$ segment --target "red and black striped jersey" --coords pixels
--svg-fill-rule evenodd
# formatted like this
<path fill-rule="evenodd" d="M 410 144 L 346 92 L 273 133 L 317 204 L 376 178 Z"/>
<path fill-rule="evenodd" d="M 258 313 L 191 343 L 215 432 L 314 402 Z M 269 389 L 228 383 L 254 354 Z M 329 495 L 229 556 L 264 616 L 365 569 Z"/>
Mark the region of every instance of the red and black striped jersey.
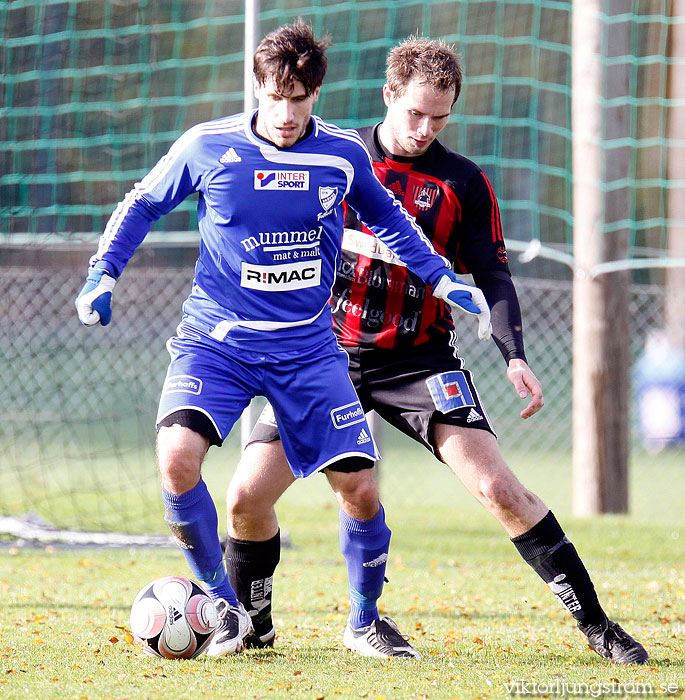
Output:
<path fill-rule="evenodd" d="M 448 259 L 457 273 L 477 273 L 487 271 L 509 272 L 496 195 L 485 174 L 470 160 L 434 141 L 423 155 L 411 159 L 388 154 L 380 143 L 377 126 L 358 129 L 372 157 L 375 174 L 408 212 L 413 215 L 437 251 Z M 354 211 L 346 208 L 342 256 L 331 301 L 335 331 L 341 344 L 393 348 L 420 344 L 433 340 L 447 340 L 454 326 L 446 303 L 433 297 L 423 281 L 413 273 L 359 221 Z"/>

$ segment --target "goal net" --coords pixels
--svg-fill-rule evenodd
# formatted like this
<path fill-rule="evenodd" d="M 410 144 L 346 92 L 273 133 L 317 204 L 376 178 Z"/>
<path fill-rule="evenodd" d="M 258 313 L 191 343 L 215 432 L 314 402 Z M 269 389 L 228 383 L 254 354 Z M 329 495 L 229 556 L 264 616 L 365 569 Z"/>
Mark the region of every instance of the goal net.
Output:
<path fill-rule="evenodd" d="M 0 516 L 31 516 L 54 526 L 135 533 L 163 531 L 158 480 L 154 464 L 154 414 L 167 359 L 163 343 L 172 334 L 190 284 L 197 243 L 193 198 L 156 224 L 116 288 L 113 323 L 108 328 L 82 329 L 72 307 L 98 236 L 118 201 L 158 160 L 182 131 L 199 122 L 243 110 L 243 2 L 238 0 L 147 0 L 19 0 L 0 4 L 0 85 L 4 106 L 0 116 L 0 361 L 3 372 L 3 419 L 0 423 Z M 260 35 L 299 16 L 312 23 L 317 35 L 330 34 L 329 71 L 315 112 L 343 127 L 376 123 L 384 114 L 381 92 L 387 50 L 410 33 L 443 38 L 459 47 L 465 68 L 465 86 L 441 141 L 479 163 L 495 186 L 523 309 L 529 361 L 546 386 L 547 405 L 533 431 L 521 432 L 517 402 L 504 378 L 504 365 L 494 346 L 483 348 L 466 335 L 460 344 L 507 449 L 567 453 L 570 447 L 570 381 L 572 245 L 571 3 L 558 0 L 477 1 L 391 0 L 337 1 L 261 0 Z M 619 15 L 605 2 L 603 58 L 608 82 L 618 65 L 628 77 L 628 93 L 607 98 L 602 146 L 606 153 L 628 150 L 629 176 L 602 185 L 625 196 L 625 214 L 606 231 L 626 230 L 628 260 L 685 256 L 672 242 L 685 239 L 684 216 L 669 207 L 676 193 L 684 200 L 685 176 L 669 169 L 684 155 L 685 139 L 670 129 L 685 103 L 674 81 L 685 60 L 671 51 L 683 17 L 669 14 L 674 3 L 648 0 Z M 664 268 L 632 271 L 633 357 L 640 352 L 647 331 L 664 326 L 668 299 Z M 238 456 L 239 438 L 233 433 L 208 476 L 222 489 Z M 628 136 L 613 137 L 611 127 L 618 114 L 628 123 Z M 533 256 L 530 241 L 540 242 Z"/>

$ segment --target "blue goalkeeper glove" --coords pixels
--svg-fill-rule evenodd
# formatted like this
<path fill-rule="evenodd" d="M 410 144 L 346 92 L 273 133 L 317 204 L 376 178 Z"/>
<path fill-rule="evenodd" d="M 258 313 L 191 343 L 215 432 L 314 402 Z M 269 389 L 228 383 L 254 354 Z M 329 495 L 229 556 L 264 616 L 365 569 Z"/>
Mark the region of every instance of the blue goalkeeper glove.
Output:
<path fill-rule="evenodd" d="M 457 308 L 461 311 L 478 316 L 478 336 L 480 340 L 489 340 L 492 332 L 490 310 L 484 295 L 479 288 L 460 281 L 452 271 L 448 271 L 439 278 L 432 291 L 433 296 L 442 299 L 452 308 Z"/>
<path fill-rule="evenodd" d="M 100 269 L 96 267 L 90 269 L 85 283 L 79 293 L 75 302 L 76 309 L 81 323 L 86 326 L 92 326 L 101 323 L 104 327 L 110 323 L 112 315 L 111 304 L 112 294 L 116 281 L 105 269 Z"/>

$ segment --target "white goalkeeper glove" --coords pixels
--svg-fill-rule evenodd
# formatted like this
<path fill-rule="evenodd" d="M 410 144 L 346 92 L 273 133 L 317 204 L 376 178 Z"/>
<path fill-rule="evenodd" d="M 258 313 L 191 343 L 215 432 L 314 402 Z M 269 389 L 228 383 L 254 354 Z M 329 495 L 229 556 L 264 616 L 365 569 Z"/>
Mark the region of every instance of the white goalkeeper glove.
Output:
<path fill-rule="evenodd" d="M 433 296 L 444 300 L 452 308 L 457 308 L 461 311 L 478 316 L 478 336 L 480 340 L 489 340 L 492 332 L 490 310 L 484 295 L 479 288 L 460 281 L 452 271 L 448 271 L 439 278 L 432 291 Z"/>
<path fill-rule="evenodd" d="M 96 268 L 90 269 L 85 283 L 79 293 L 75 302 L 76 309 L 81 323 L 86 326 L 92 326 L 101 323 L 104 327 L 110 323 L 112 315 L 111 304 L 112 294 L 116 281 L 105 269 Z"/>

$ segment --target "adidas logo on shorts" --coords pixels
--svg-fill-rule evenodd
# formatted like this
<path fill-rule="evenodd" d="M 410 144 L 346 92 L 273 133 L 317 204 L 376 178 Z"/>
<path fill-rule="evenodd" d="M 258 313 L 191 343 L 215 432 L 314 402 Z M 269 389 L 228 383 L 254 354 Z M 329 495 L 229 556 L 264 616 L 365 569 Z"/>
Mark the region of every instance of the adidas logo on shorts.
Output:
<path fill-rule="evenodd" d="M 467 423 L 471 423 L 475 421 L 482 420 L 483 417 L 476 411 L 472 408 L 469 413 L 466 420 Z"/>
<path fill-rule="evenodd" d="M 360 445 L 365 444 L 371 441 L 370 437 L 364 428 L 362 428 L 359 435 L 357 440 L 357 444 Z"/>

